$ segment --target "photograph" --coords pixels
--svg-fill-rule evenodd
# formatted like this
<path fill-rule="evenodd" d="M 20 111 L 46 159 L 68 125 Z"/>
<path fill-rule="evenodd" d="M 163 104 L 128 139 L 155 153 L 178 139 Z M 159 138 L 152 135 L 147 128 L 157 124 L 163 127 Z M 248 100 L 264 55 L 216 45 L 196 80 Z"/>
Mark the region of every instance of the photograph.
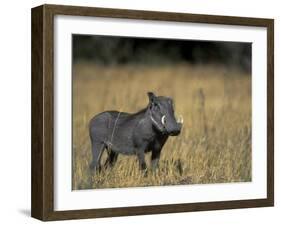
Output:
<path fill-rule="evenodd" d="M 252 175 L 252 43 L 236 42 L 133 37 L 72 34 L 72 190 L 158 186 L 251 182 Z"/>
<path fill-rule="evenodd" d="M 32 9 L 31 26 L 31 88 L 32 137 L 31 158 L 31 217 L 45 221 L 126 216 L 265 207 L 274 207 L 274 19 L 256 17 L 200 14 L 173 12 L 43 4 Z"/>

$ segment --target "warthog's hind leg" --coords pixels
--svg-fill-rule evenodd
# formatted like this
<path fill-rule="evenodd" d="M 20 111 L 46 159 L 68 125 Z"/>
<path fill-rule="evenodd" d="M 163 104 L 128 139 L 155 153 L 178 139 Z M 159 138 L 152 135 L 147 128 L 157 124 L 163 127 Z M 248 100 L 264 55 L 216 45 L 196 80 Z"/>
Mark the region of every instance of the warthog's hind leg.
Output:
<path fill-rule="evenodd" d="M 114 166 L 117 160 L 118 156 L 118 154 L 110 150 L 108 150 L 108 156 L 105 162 L 104 166 L 105 168 L 112 167 Z"/>
<path fill-rule="evenodd" d="M 102 156 L 105 146 L 104 143 L 100 143 L 92 142 L 92 161 L 90 165 L 90 169 L 94 171 L 95 172 L 99 172 L 101 168 L 100 165 L 101 156 Z"/>

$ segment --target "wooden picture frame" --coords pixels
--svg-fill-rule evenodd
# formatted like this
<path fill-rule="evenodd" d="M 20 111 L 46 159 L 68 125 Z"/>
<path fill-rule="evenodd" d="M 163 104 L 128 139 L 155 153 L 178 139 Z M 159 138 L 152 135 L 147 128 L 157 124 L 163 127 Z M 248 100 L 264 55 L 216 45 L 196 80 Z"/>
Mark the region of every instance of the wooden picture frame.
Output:
<path fill-rule="evenodd" d="M 269 19 L 205 15 L 129 10 L 53 5 L 43 5 L 32 9 L 32 118 L 32 188 L 31 213 L 32 217 L 45 221 L 56 220 L 107 217 L 152 214 L 156 214 L 195 211 L 259 207 L 274 206 L 274 23 L 273 19 Z M 183 203 L 163 205 L 144 206 L 90 209 L 82 209 L 63 211 L 55 211 L 54 206 L 54 95 L 54 15 L 62 15 L 132 19 L 162 21 L 167 21 L 197 23 L 225 25 L 233 25 L 263 27 L 267 29 L 267 160 L 267 198 L 261 199 L 256 199 L 225 201 L 190 203 Z"/>

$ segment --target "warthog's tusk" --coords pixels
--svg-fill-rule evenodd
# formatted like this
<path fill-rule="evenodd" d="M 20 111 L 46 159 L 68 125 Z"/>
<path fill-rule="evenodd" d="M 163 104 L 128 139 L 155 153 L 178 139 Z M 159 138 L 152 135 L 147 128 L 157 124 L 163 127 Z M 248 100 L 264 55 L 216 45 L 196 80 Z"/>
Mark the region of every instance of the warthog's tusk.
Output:
<path fill-rule="evenodd" d="M 183 124 L 183 118 L 181 114 L 178 118 L 177 122 L 181 124 Z"/>
<path fill-rule="evenodd" d="M 164 126 L 165 124 L 165 120 L 166 116 L 164 114 L 161 119 L 161 122 Z"/>

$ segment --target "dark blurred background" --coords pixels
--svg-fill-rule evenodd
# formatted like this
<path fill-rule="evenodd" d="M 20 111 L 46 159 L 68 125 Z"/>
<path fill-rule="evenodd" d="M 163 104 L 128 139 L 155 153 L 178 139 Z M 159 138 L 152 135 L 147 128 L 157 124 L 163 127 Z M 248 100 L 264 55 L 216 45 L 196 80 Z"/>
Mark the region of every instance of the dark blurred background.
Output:
<path fill-rule="evenodd" d="M 210 41 L 176 40 L 147 38 L 122 37 L 108 36 L 72 35 L 73 55 L 73 62 L 75 63 L 79 61 L 90 61 L 99 64 L 105 65 L 128 64 L 135 64 L 156 65 L 186 62 L 192 64 L 219 64 L 228 67 L 236 68 L 246 72 L 251 72 L 251 43 L 232 42 Z"/>

